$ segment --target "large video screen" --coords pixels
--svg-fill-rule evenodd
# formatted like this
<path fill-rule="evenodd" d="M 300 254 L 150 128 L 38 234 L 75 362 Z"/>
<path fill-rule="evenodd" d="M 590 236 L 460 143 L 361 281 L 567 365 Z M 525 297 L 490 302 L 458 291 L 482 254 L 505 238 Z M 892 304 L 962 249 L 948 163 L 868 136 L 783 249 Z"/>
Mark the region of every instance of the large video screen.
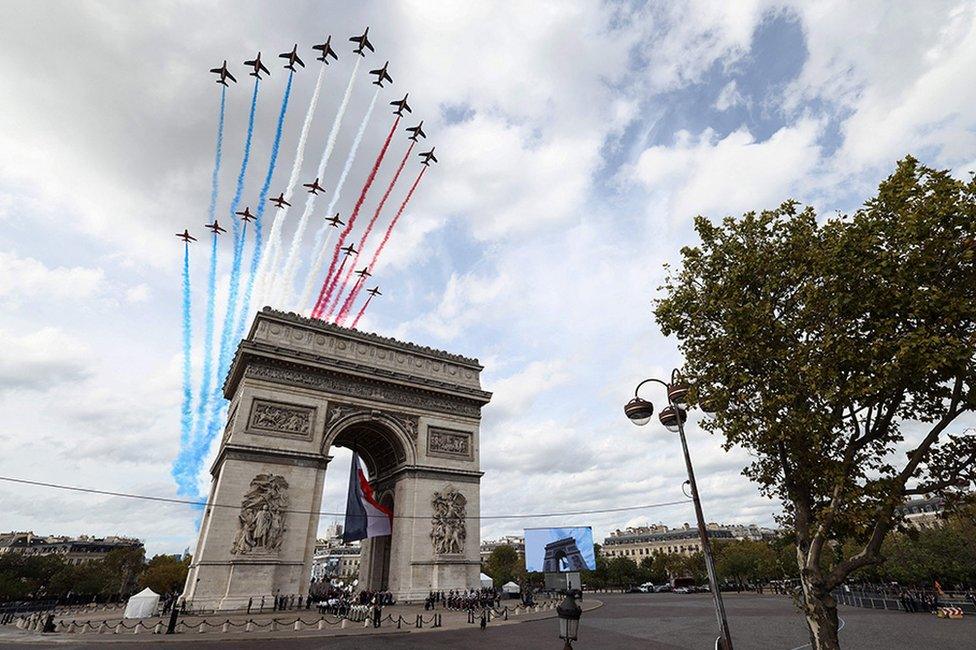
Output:
<path fill-rule="evenodd" d="M 595 570 L 596 566 L 592 533 L 592 527 L 576 527 L 572 528 L 536 528 L 524 529 L 526 570 L 549 573 L 573 572 L 585 569 Z"/>

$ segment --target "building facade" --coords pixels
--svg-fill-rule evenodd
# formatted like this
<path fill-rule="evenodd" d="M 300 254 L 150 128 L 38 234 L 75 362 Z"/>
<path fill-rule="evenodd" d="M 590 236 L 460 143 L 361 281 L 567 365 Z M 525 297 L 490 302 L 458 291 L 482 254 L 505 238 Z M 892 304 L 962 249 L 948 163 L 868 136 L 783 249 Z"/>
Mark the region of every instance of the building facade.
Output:
<path fill-rule="evenodd" d="M 314 581 L 337 579 L 348 581 L 357 579 L 359 575 L 360 564 L 361 546 L 359 542 L 344 543 L 342 539 L 342 524 L 334 523 L 328 526 L 326 530 L 326 536 L 317 540 L 314 553 L 311 577 Z"/>
<path fill-rule="evenodd" d="M 524 536 L 518 535 L 508 535 L 495 540 L 486 540 L 481 543 L 480 550 L 481 561 L 483 565 L 495 549 L 501 546 L 512 546 L 518 554 L 519 558 L 524 560 L 525 552 Z"/>
<path fill-rule="evenodd" d="M 944 525 L 943 513 L 944 509 L 944 498 L 928 494 L 906 500 L 900 511 L 904 514 L 907 525 L 916 529 L 939 528 Z"/>
<path fill-rule="evenodd" d="M 51 536 L 36 535 L 31 531 L 0 533 L 0 555 L 8 553 L 21 555 L 27 557 L 59 556 L 68 564 L 76 565 L 102 560 L 113 550 L 121 548 L 143 548 L 143 542 L 134 538 L 111 536 L 100 538 L 84 535 L 77 537 L 50 535 Z"/>
<path fill-rule="evenodd" d="M 661 524 L 616 530 L 604 539 L 603 554 L 607 558 L 627 557 L 639 563 L 642 559 L 658 553 L 689 555 L 702 551 L 698 529 L 685 522 L 682 527 L 673 529 Z M 724 524 L 710 523 L 706 525 L 711 540 L 744 540 L 759 541 L 773 538 L 777 533 L 773 529 L 752 524 Z"/>

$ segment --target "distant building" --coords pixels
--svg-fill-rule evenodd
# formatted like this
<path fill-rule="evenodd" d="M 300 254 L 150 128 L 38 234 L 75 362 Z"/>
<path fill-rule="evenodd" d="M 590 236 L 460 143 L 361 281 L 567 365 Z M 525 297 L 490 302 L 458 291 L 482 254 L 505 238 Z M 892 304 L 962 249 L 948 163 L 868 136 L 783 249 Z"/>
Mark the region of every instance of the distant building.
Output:
<path fill-rule="evenodd" d="M 488 540 L 481 542 L 480 551 L 481 562 L 485 563 L 493 551 L 500 546 L 512 546 L 518 554 L 519 558 L 524 559 L 525 555 L 525 548 L 524 537 L 520 535 L 509 535 L 496 540 Z"/>
<path fill-rule="evenodd" d="M 8 553 L 21 555 L 27 557 L 36 557 L 56 555 L 63 558 L 66 563 L 75 565 L 102 560 L 113 550 L 121 548 L 143 548 L 143 542 L 134 538 L 114 536 L 99 538 L 84 535 L 77 537 L 36 535 L 31 531 L 0 533 L 0 555 Z"/>
<path fill-rule="evenodd" d="M 701 545 L 698 529 L 686 523 L 680 528 L 672 529 L 665 525 L 661 524 L 616 530 L 605 539 L 602 551 L 605 558 L 628 557 L 638 563 L 645 557 L 651 556 L 657 553 L 690 555 L 701 551 Z M 708 523 L 706 527 L 712 540 L 730 540 L 734 539 L 758 541 L 776 536 L 776 530 L 752 524 L 726 524 Z"/>
<path fill-rule="evenodd" d="M 930 495 L 921 495 L 921 496 L 907 499 L 900 509 L 904 516 L 908 525 L 916 529 L 939 528 L 944 525 L 943 513 L 944 509 L 944 501 L 941 497 Z"/>
<path fill-rule="evenodd" d="M 343 531 L 342 524 L 334 523 L 327 526 L 325 538 L 317 539 L 314 551 L 312 571 L 312 579 L 316 580 L 338 578 L 347 579 L 358 579 L 360 562 L 360 542 L 344 543 L 341 536 Z"/>

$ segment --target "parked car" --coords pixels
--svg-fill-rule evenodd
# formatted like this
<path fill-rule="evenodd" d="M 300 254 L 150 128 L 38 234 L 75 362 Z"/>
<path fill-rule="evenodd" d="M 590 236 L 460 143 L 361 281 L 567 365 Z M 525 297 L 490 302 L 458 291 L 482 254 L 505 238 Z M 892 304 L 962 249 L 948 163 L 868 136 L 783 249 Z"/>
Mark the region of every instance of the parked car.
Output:
<path fill-rule="evenodd" d="M 664 584 L 655 586 L 653 589 L 654 593 L 670 592 L 672 589 L 671 585 L 666 583 Z"/>

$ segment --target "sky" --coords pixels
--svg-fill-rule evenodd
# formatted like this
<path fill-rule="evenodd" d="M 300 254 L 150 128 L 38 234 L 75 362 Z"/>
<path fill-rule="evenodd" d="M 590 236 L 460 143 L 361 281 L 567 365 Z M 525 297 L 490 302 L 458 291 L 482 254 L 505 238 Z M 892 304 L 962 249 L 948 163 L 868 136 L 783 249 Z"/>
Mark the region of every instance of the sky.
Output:
<path fill-rule="evenodd" d="M 798 199 L 824 215 L 855 210 L 906 153 L 962 177 L 976 166 L 976 5 L 972 2 L 439 2 L 85 2 L 6 3 L 0 32 L 0 371 L 0 475 L 157 496 L 177 496 L 170 469 L 180 443 L 182 246 L 172 235 L 186 228 L 202 236 L 209 198 L 219 90 L 208 70 L 225 60 L 240 82 L 228 89 L 218 219 L 225 220 L 241 155 L 251 84 L 241 63 L 260 49 L 273 74 L 261 86 L 243 205 L 255 203 L 268 159 L 286 76 L 276 55 L 297 45 L 308 67 L 295 75 L 271 194 L 285 186 L 318 69 L 311 47 L 331 34 L 340 58 L 326 73 L 302 171 L 304 183 L 313 173 L 354 61 L 347 38 L 368 26 L 376 50 L 360 69 L 324 185 L 333 186 L 373 92 L 365 71 L 388 61 L 395 83 L 383 91 L 336 209 L 347 214 L 392 121 L 387 103 L 406 93 L 441 161 L 425 176 L 374 273 L 384 295 L 372 303 L 358 328 L 480 358 L 483 387 L 494 394 L 481 425 L 482 514 L 495 515 L 620 507 L 680 500 L 684 474 L 678 441 L 656 422 L 637 429 L 622 414 L 637 382 L 682 364 L 675 340 L 663 337 L 651 313 L 668 264 L 677 263 L 681 246 L 695 244 L 694 215 L 717 219 Z M 0 530 L 140 537 L 150 553 L 179 552 L 195 543 L 197 513 L 184 506 L 0 484 Z M 707 520 L 771 525 L 779 507 L 740 474 L 750 457 L 700 430 L 692 413 L 688 434 Z M 523 526 L 593 525 L 596 540 L 625 525 L 693 521 L 691 507 L 682 505 L 562 519 L 483 520 L 482 539 L 520 532 Z M 199 378 L 207 243 L 191 249 L 194 302 L 194 378 Z M 326 479 L 324 511 L 342 511 L 349 455 L 338 449 Z M 384 187 L 407 144 L 401 131 L 376 179 Z M 225 302 L 231 246 L 221 247 L 218 314 Z M 290 238 L 299 210 L 292 209 L 284 234 Z M 380 191 L 373 189 L 364 210 L 374 210 Z M 312 253 L 307 241 L 301 255 L 303 269 Z"/>

